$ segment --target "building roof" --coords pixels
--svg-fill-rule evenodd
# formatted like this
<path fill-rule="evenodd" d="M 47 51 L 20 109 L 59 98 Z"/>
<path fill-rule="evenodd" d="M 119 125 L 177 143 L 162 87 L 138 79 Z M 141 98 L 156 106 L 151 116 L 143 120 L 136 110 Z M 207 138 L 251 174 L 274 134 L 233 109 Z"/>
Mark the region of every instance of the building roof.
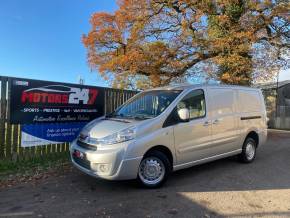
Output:
<path fill-rule="evenodd" d="M 277 87 L 277 82 L 271 82 L 267 83 L 261 83 L 254 86 L 262 89 L 276 89 Z M 279 88 L 288 84 L 290 84 L 290 80 L 286 80 L 284 81 L 278 82 L 278 88 Z"/>

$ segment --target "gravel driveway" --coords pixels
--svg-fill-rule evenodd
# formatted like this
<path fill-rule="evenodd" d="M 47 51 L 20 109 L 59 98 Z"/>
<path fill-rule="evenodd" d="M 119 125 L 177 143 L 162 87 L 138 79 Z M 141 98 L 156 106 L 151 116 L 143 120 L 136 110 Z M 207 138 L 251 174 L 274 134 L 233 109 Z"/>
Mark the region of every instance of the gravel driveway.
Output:
<path fill-rule="evenodd" d="M 0 190 L 0 217 L 108 217 L 290 217 L 290 132 L 276 131 L 270 131 L 267 144 L 259 149 L 256 161 L 251 164 L 241 164 L 234 158 L 228 158 L 174 173 L 163 188 L 153 190 L 141 189 L 134 181 L 112 182 L 97 180 L 85 175 L 74 169 L 63 175 L 42 180 L 35 185 L 28 183 Z"/>

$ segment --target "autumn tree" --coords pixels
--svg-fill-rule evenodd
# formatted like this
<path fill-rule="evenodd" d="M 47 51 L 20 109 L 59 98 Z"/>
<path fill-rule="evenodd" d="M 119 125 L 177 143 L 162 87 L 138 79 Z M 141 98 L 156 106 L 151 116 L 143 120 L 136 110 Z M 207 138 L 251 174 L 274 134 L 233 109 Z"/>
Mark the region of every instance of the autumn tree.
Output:
<path fill-rule="evenodd" d="M 166 85 L 172 82 L 201 74 L 219 80 L 224 83 L 248 85 L 258 80 L 265 79 L 271 79 L 281 67 L 287 67 L 289 59 L 289 39 L 290 35 L 289 14 L 290 9 L 289 1 L 285 0 L 270 1 L 240 0 L 123 0 L 118 2 L 119 8 L 113 14 L 101 12 L 93 14 L 90 21 L 92 27 L 89 33 L 83 36 L 83 42 L 88 52 L 88 62 L 92 69 L 96 69 L 105 79 L 110 80 L 115 87 L 124 88 L 129 86 L 143 88 Z"/>

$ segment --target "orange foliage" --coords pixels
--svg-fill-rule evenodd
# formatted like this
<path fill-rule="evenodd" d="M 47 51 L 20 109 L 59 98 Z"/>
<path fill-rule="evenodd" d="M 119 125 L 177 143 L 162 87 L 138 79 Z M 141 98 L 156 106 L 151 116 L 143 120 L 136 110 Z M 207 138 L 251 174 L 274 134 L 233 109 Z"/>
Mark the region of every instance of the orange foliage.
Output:
<path fill-rule="evenodd" d="M 175 80 L 189 75 L 194 76 L 196 72 L 192 72 L 196 65 L 201 64 L 216 63 L 218 70 L 212 73 L 213 67 L 206 67 L 202 69 L 210 69 L 212 72 L 202 72 L 225 83 L 248 85 L 259 78 L 270 78 L 274 75 L 274 71 L 259 71 L 258 67 L 268 63 L 267 58 L 261 55 L 255 48 L 261 49 L 265 43 L 272 48 L 284 49 L 289 47 L 289 5 L 286 1 L 271 2 L 273 1 L 211 0 L 204 1 L 194 0 L 150 0 L 146 1 L 132 0 L 118 0 L 119 9 L 113 13 L 99 12 L 93 14 L 90 21 L 92 27 L 88 34 L 83 36 L 82 41 L 88 52 L 88 62 L 92 69 L 96 69 L 104 78 L 112 80 L 113 85 L 120 88 L 134 87 L 143 88 L 166 85 Z M 271 69 L 279 69 L 281 62 L 272 61 Z M 271 59 L 275 60 L 282 57 L 271 54 Z"/>

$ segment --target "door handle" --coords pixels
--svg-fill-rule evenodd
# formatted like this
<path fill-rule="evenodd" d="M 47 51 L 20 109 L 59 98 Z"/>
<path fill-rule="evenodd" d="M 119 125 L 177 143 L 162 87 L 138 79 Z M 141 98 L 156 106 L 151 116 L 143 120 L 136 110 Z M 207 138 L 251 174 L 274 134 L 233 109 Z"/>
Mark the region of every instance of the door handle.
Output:
<path fill-rule="evenodd" d="M 213 121 L 213 124 L 217 124 L 221 121 L 218 119 L 217 119 Z"/>
<path fill-rule="evenodd" d="M 205 121 L 203 125 L 204 126 L 209 126 L 210 124 L 210 122 L 209 121 Z"/>

